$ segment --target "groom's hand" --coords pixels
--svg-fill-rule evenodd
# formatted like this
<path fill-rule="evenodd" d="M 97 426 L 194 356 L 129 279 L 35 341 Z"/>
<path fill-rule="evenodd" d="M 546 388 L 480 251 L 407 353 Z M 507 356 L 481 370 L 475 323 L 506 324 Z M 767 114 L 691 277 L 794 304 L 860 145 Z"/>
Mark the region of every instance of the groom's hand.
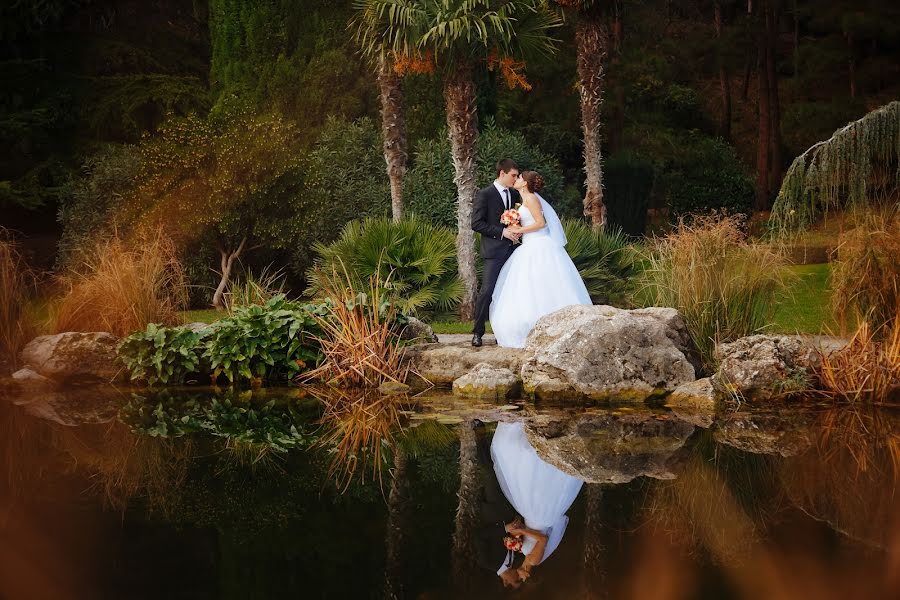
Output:
<path fill-rule="evenodd" d="M 503 231 L 502 236 L 513 242 L 517 242 L 521 236 L 520 234 L 512 233 L 508 228 L 504 228 Z"/>

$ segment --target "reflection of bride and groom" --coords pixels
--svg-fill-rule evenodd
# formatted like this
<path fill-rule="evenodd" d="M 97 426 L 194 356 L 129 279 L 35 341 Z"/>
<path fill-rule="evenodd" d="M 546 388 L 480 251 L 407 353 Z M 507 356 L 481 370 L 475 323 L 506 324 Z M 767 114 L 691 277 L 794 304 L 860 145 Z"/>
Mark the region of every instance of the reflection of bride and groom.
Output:
<path fill-rule="evenodd" d="M 478 531 L 476 537 L 478 565 L 496 571 L 505 587 L 517 588 L 530 578 L 534 569 L 552 555 L 561 542 L 569 520 L 566 513 L 580 491 L 583 482 L 563 472 L 542 460 L 528 441 L 522 422 L 499 422 L 488 452 L 486 434 L 483 426 L 478 426 L 477 443 L 479 467 L 483 484 L 479 499 Z"/>

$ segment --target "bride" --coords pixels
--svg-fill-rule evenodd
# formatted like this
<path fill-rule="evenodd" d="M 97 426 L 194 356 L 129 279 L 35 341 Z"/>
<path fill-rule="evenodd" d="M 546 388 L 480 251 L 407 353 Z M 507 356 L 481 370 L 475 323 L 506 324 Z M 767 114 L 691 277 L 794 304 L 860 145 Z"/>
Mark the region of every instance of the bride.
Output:
<path fill-rule="evenodd" d="M 490 321 L 498 346 L 524 348 L 527 336 L 540 317 L 570 305 L 579 304 L 591 304 L 591 299 L 577 269 L 565 250 L 566 239 L 561 223 L 554 209 L 538 194 L 544 187 L 544 179 L 535 171 L 525 171 L 517 178 L 514 186 L 520 193 L 523 203 L 519 209 L 520 225 L 507 227 L 511 233 L 522 234 L 522 244 L 505 263 L 498 277 L 490 307 Z"/>
<path fill-rule="evenodd" d="M 542 460 L 527 439 L 522 422 L 509 423 L 499 422 L 491 446 L 491 455 L 497 480 L 504 495 L 513 507 L 525 520 L 517 519 L 505 527 L 512 538 L 506 538 L 515 544 L 508 544 L 509 553 L 497 572 L 505 587 L 518 587 L 531 576 L 531 569 L 545 560 L 555 551 L 562 539 L 569 520 L 565 513 L 577 496 L 582 486 L 582 481 L 563 472 Z M 525 555 L 524 561 L 516 568 L 515 551 Z"/>

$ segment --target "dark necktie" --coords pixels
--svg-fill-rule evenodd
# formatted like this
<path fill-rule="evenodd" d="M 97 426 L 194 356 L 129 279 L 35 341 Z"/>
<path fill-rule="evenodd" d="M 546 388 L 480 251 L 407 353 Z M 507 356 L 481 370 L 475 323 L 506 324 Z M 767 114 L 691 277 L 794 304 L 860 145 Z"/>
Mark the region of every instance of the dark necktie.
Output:
<path fill-rule="evenodd" d="M 509 196 L 509 192 L 508 188 L 506 188 L 502 191 L 504 191 L 504 201 L 505 209 L 508 210 L 510 209 Z"/>

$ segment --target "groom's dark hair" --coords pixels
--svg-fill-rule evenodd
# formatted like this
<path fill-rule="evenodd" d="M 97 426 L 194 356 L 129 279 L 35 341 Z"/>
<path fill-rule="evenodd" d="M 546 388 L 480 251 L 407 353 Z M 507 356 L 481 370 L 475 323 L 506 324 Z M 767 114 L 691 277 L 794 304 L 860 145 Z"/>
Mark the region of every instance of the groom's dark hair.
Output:
<path fill-rule="evenodd" d="M 496 165 L 496 172 L 498 176 L 502 172 L 506 173 L 513 169 L 518 169 L 518 165 L 511 159 L 503 159 L 498 161 Z"/>

